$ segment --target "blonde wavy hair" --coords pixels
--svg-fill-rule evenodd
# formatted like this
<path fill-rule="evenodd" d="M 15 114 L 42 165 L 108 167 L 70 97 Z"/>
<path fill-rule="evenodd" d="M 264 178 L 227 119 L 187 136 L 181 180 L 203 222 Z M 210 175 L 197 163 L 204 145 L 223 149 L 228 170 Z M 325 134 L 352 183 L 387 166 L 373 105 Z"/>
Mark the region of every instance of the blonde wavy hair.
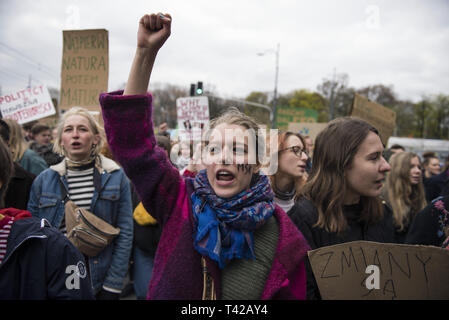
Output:
<path fill-rule="evenodd" d="M 93 151 L 96 155 L 100 154 L 102 149 L 105 142 L 105 138 L 104 129 L 87 109 L 80 107 L 73 107 L 65 112 L 59 122 L 56 128 L 57 130 L 57 134 L 54 143 L 53 149 L 57 154 L 65 155 L 63 148 L 61 145 L 61 139 L 64 126 L 65 122 L 67 118 L 74 115 L 78 115 L 83 117 L 88 120 L 89 127 L 94 135 L 99 135 L 100 139 L 98 143 Z"/>
<path fill-rule="evenodd" d="M 4 119 L 8 126 L 10 130 L 10 137 L 9 142 L 11 150 L 13 154 L 13 161 L 18 162 L 22 159 L 24 153 L 29 147 L 29 145 L 24 138 L 21 125 L 17 121 L 10 119 Z"/>
<path fill-rule="evenodd" d="M 415 157 L 419 159 L 419 158 L 415 153 L 409 152 L 394 153 L 389 162 L 392 170 L 387 174 L 385 186 L 382 193 L 392 208 L 394 223 L 399 229 L 399 231 L 403 231 L 413 217 L 415 215 L 427 205 L 424 188 L 422 180 L 416 185 L 411 185 L 410 178 L 411 162 Z"/>

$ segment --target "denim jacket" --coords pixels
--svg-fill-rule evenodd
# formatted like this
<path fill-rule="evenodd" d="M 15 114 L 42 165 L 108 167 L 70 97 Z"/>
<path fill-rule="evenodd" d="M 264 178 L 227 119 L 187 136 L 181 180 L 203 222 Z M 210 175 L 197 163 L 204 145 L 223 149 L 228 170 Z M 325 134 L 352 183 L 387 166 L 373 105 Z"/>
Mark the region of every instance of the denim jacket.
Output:
<path fill-rule="evenodd" d="M 128 264 L 133 238 L 133 228 L 132 207 L 129 182 L 122 169 L 113 161 L 101 155 L 101 184 L 98 192 L 96 187 L 91 203 L 90 211 L 112 225 L 120 229 L 120 235 L 97 256 L 88 258 L 93 291 L 96 293 L 103 287 L 121 291 L 128 268 Z M 63 218 L 64 208 L 60 180 L 68 191 L 65 162 L 65 160 L 43 171 L 33 182 L 27 209 L 33 216 L 46 219 L 54 226 L 58 228 Z"/>

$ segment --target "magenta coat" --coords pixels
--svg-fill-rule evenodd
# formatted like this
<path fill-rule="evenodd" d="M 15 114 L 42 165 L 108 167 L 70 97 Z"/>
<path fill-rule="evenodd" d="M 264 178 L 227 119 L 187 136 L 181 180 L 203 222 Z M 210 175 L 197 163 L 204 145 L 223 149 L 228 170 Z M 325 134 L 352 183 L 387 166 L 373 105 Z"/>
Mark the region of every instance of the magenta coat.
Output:
<path fill-rule="evenodd" d="M 153 272 L 148 293 L 148 299 L 202 299 L 203 279 L 201 263 L 201 255 L 193 248 L 194 223 L 190 196 L 193 191 L 192 180 L 180 176 L 179 172 L 170 162 L 164 150 L 157 146 L 153 130 L 152 111 L 152 98 L 151 94 L 123 96 L 121 91 L 101 94 L 100 99 L 108 142 L 115 159 L 122 165 L 127 176 L 131 179 L 144 206 L 158 221 L 162 226 L 163 230 L 155 258 Z M 281 229 L 272 267 L 266 281 L 261 299 L 306 299 L 306 277 L 304 259 L 309 246 L 303 236 L 283 210 L 276 206 L 275 216 Z M 215 261 L 206 257 L 207 267 L 215 281 L 217 298 L 221 298 L 221 272 Z"/>

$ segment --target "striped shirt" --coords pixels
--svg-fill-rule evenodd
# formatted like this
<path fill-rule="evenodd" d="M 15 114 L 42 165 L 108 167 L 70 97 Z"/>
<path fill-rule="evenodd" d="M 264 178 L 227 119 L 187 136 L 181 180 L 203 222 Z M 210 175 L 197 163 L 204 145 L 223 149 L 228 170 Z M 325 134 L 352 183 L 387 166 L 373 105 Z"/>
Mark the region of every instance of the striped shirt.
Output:
<path fill-rule="evenodd" d="M 14 220 L 14 218 L 12 218 L 0 228 L 0 264 L 1 264 L 4 258 L 6 253 L 7 243 L 8 237 L 10 233 L 12 224 Z"/>
<path fill-rule="evenodd" d="M 94 192 L 94 181 L 93 177 L 94 169 L 94 163 L 75 169 L 68 169 L 67 171 L 68 195 L 70 200 L 74 202 L 79 208 L 90 210 L 90 207 Z M 59 229 L 65 236 L 67 233 L 65 222 L 65 216 L 59 228 Z"/>

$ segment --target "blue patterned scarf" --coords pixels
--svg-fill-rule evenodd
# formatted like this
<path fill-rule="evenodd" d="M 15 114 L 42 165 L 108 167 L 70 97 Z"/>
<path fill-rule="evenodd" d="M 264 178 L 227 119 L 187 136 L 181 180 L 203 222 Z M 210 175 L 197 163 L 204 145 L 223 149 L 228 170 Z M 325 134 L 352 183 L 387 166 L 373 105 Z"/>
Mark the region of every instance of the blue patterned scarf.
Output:
<path fill-rule="evenodd" d="M 227 263 L 234 258 L 255 258 L 253 236 L 253 232 L 265 223 L 272 215 L 274 211 L 273 194 L 267 175 L 258 175 L 256 181 L 246 190 L 228 199 L 218 197 L 211 187 L 207 178 L 206 170 L 202 170 L 196 176 L 194 183 L 194 191 L 192 195 L 193 209 L 196 225 L 196 235 L 194 235 L 194 247 L 200 254 L 205 255 L 218 262 L 219 267 L 223 269 Z"/>

